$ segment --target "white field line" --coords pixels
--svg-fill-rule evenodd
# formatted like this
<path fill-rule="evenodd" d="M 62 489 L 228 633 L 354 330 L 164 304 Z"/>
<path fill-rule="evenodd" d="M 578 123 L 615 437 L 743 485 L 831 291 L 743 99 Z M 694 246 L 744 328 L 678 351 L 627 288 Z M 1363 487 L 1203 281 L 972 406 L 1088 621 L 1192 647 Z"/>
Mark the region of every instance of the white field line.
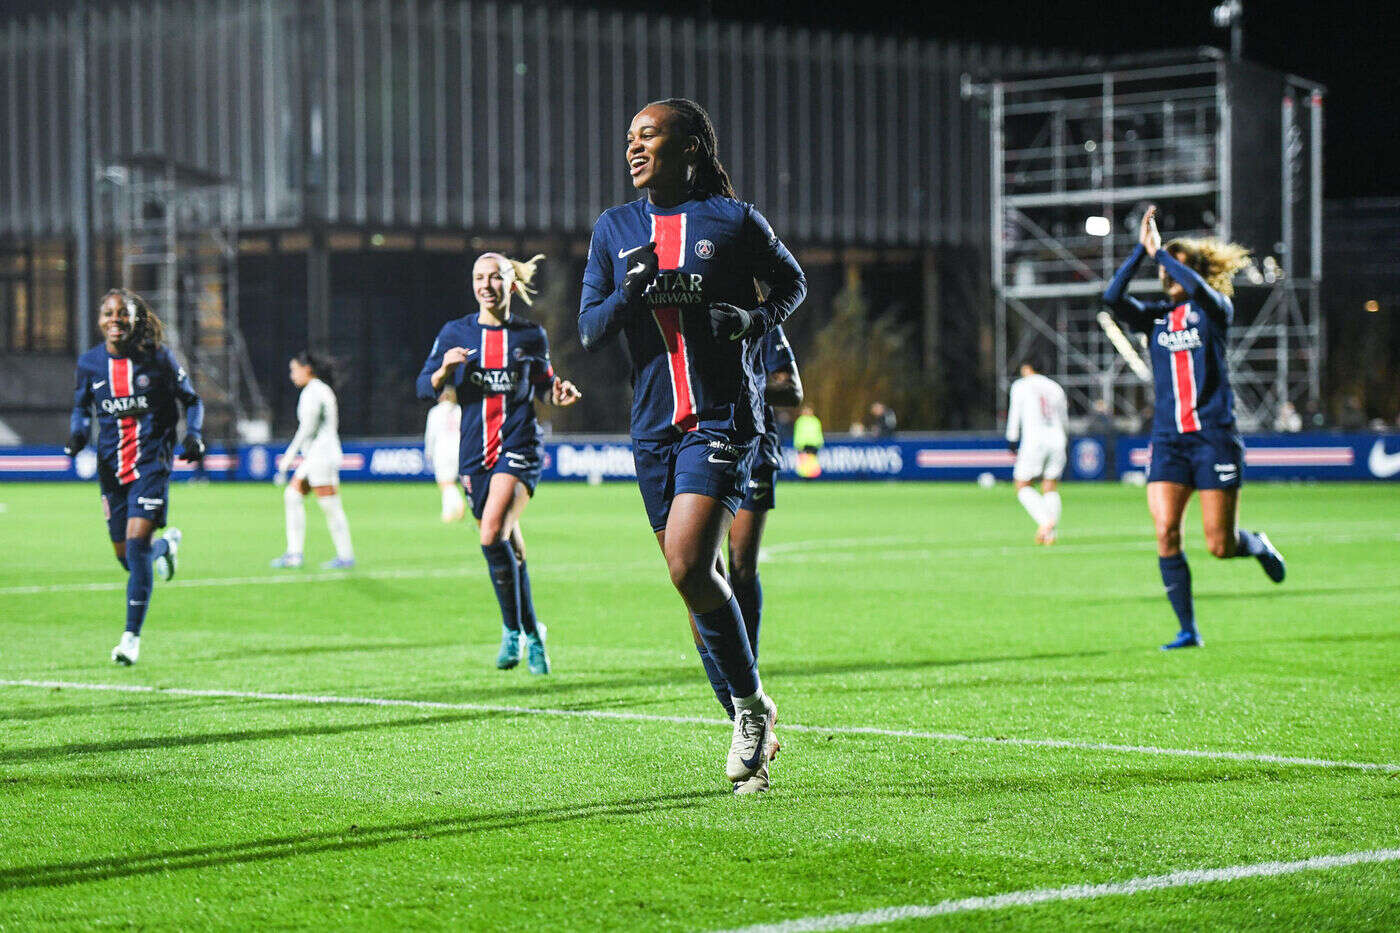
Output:
<path fill-rule="evenodd" d="M 218 689 L 166 688 L 141 685 L 17 679 L 0 681 L 0 686 L 154 694 L 172 696 L 264 700 L 309 704 L 469 711 L 568 718 L 733 727 L 729 720 L 606 710 L 579 710 L 389 698 L 242 691 Z M 985 745 L 1064 749 L 1334 769 L 1400 773 L 1400 763 L 1349 761 L 1240 751 L 1178 748 L 1056 739 L 989 737 L 959 733 L 844 726 L 817 726 L 783 723 L 783 731 L 829 735 L 872 736 Z"/>
<path fill-rule="evenodd" d="M 186 578 L 160 584 L 161 588 L 203 588 L 333 582 L 352 579 L 405 580 L 455 578 L 480 574 L 480 568 L 469 563 L 449 567 L 381 569 L 299 573 L 294 571 L 271 575 L 235 577 Z M 889 537 L 797 542 L 762 547 L 759 560 L 763 562 L 838 563 L 869 560 L 869 556 L 842 550 L 855 546 L 919 543 L 926 539 Z M 1024 545 L 972 547 L 952 544 L 931 547 L 886 549 L 877 555 L 884 560 L 915 560 L 1023 556 L 1030 550 Z M 109 592 L 127 589 L 125 580 L 27 585 L 0 587 L 0 596 L 36 595 L 75 592 Z M 635 561 L 611 563 L 542 564 L 531 569 L 536 574 L 604 572 L 660 567 L 660 562 Z M 1130 541 L 1056 545 L 1040 553 L 1142 551 L 1155 549 L 1154 541 L 1136 536 Z M 1293 536 L 1290 544 L 1347 543 L 1363 541 L 1400 541 L 1400 531 L 1381 534 L 1344 534 Z"/>
<path fill-rule="evenodd" d="M 1361 864 L 1385 863 L 1400 860 L 1400 847 L 1323 856 L 1288 862 L 1275 861 L 1211 869 L 1186 870 L 1111 883 L 1070 885 L 1062 887 L 1025 890 L 996 895 L 944 901 L 933 905 L 913 905 L 797 919 L 783 922 L 742 927 L 726 933 L 805 933 L 848 929 L 951 914 L 1032 906 L 1048 902 L 1085 900 L 1259 877 L 1271 877 L 1301 872 L 1341 868 Z"/>

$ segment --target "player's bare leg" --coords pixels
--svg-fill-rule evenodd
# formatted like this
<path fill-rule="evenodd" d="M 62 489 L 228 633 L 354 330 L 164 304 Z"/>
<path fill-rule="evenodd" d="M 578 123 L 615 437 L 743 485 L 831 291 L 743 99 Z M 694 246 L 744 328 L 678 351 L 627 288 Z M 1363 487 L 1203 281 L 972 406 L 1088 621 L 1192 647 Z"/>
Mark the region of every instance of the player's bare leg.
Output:
<path fill-rule="evenodd" d="M 1200 490 L 1204 534 L 1208 549 L 1216 558 L 1255 557 L 1271 580 L 1276 583 L 1282 582 L 1286 571 L 1285 562 L 1266 534 L 1242 529 L 1238 524 L 1240 488 Z"/>
<path fill-rule="evenodd" d="M 1047 478 L 1042 481 L 1041 488 L 1041 495 L 1044 509 L 1045 525 L 1038 529 L 1038 538 L 1042 544 L 1051 545 L 1055 542 L 1058 524 L 1061 514 L 1061 504 L 1057 480 Z"/>
<path fill-rule="evenodd" d="M 742 613 L 724 576 L 716 569 L 719 549 L 733 518 L 718 498 L 692 493 L 680 493 L 673 498 L 665 533 L 658 535 L 672 581 L 690 609 L 701 636 L 729 684 L 737 714 L 725 770 L 730 781 L 737 784 L 748 780 L 765 765 L 772 754 L 777 713 L 775 704 L 764 694 L 743 621 Z"/>
<path fill-rule="evenodd" d="M 1014 480 L 1017 497 L 1028 514 L 1037 525 L 1035 544 L 1046 544 L 1045 533 L 1047 526 L 1045 504 L 1041 495 L 1034 487 L 1035 478 Z"/>
<path fill-rule="evenodd" d="M 1193 491 L 1191 486 L 1158 480 L 1147 484 L 1147 496 L 1156 534 L 1159 566 L 1167 597 L 1179 621 L 1180 630 L 1176 638 L 1161 647 L 1169 649 L 1201 646 L 1203 642 L 1196 629 L 1190 571 L 1181 546 L 1181 526 L 1187 504 Z"/>

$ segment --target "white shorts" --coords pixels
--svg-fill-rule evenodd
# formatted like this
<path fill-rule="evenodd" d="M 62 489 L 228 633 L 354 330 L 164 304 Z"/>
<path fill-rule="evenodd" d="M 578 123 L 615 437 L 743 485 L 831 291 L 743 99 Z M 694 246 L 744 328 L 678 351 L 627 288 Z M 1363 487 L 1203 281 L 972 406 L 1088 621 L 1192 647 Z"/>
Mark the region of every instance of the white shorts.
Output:
<path fill-rule="evenodd" d="M 1017 455 L 1013 471 L 1013 478 L 1018 481 L 1031 481 L 1036 479 L 1059 480 L 1063 474 L 1066 464 L 1066 445 L 1063 441 L 1055 440 L 1047 443 L 1034 441 L 1022 444 Z"/>
<path fill-rule="evenodd" d="M 304 455 L 292 476 L 293 482 L 304 479 L 313 487 L 339 486 L 339 475 L 340 457 L 321 454 Z"/>
<path fill-rule="evenodd" d="M 458 438 L 454 435 L 449 442 L 439 443 L 433 453 L 434 474 L 436 483 L 455 482 L 459 479 L 457 470 L 459 451 Z"/>

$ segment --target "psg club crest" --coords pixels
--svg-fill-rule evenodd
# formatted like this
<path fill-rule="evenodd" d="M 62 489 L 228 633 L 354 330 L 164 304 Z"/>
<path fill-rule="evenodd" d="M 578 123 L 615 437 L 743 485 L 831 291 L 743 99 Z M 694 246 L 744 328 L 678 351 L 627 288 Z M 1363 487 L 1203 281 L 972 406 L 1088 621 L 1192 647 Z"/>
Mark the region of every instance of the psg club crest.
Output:
<path fill-rule="evenodd" d="M 714 250 L 714 245 L 709 239 L 701 239 L 696 242 L 694 249 L 696 256 L 701 259 L 709 259 L 713 256 Z"/>
<path fill-rule="evenodd" d="M 1193 310 L 1189 310 L 1186 316 L 1186 323 L 1191 326 L 1196 325 L 1199 321 L 1199 313 Z"/>
<path fill-rule="evenodd" d="M 512 351 L 512 356 L 516 361 L 520 361 L 524 359 L 524 350 L 520 347 L 515 347 Z"/>
<path fill-rule="evenodd" d="M 149 377 L 145 374 L 138 374 L 136 378 L 135 383 L 138 389 L 146 389 L 149 385 Z"/>

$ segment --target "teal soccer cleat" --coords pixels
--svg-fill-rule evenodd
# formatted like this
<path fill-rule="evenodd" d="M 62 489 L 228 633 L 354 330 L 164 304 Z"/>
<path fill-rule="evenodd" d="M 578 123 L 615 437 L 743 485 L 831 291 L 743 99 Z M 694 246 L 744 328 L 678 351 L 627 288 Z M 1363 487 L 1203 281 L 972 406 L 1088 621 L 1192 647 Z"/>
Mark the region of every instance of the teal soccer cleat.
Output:
<path fill-rule="evenodd" d="M 521 643 L 522 637 L 521 633 L 503 626 L 503 633 L 500 648 L 496 662 L 497 669 L 506 670 L 516 667 L 521 659 Z"/>
<path fill-rule="evenodd" d="M 526 636 L 528 648 L 528 667 L 532 674 L 542 675 L 550 673 L 551 667 L 545 644 L 546 628 L 543 624 L 537 623 L 537 634 Z"/>

